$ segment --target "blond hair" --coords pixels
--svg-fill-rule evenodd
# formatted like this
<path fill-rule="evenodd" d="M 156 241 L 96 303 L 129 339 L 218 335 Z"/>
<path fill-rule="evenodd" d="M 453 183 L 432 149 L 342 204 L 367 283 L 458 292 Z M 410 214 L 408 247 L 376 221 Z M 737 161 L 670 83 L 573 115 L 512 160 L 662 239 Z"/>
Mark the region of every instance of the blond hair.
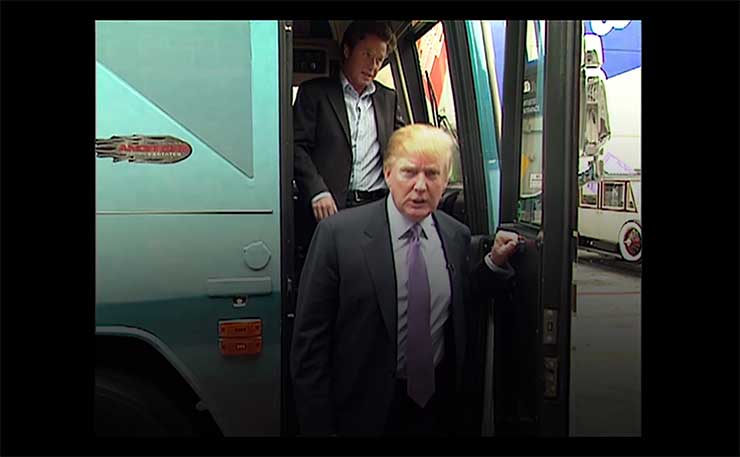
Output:
<path fill-rule="evenodd" d="M 387 146 L 383 165 L 385 169 L 392 168 L 398 158 L 405 157 L 412 154 L 418 154 L 436 159 L 446 168 L 446 176 L 448 180 L 452 173 L 452 165 L 453 155 L 458 147 L 453 137 L 441 129 L 428 124 L 417 123 L 405 126 L 395 131 L 391 136 Z"/>

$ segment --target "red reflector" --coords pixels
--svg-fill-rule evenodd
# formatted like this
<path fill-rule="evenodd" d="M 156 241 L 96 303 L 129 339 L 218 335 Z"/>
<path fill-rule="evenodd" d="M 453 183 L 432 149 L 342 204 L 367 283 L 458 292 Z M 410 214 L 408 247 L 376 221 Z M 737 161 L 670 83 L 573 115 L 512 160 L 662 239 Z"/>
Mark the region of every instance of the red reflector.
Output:
<path fill-rule="evenodd" d="M 242 338 L 262 335 L 262 324 L 261 319 L 241 319 L 243 320 L 225 321 L 221 321 L 219 324 L 219 337 L 224 338 Z"/>
<path fill-rule="evenodd" d="M 262 349 L 262 336 L 255 336 L 257 337 L 243 338 L 233 338 L 219 339 L 219 343 L 221 354 L 227 356 L 234 355 L 249 355 L 260 354 Z"/>

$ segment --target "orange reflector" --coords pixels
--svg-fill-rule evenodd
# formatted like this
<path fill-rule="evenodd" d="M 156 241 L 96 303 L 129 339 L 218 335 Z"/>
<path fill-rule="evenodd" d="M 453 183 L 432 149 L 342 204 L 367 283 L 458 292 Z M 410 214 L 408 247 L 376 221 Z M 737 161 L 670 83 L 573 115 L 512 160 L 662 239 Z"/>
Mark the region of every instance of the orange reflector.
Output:
<path fill-rule="evenodd" d="M 235 338 L 219 339 L 219 343 L 221 354 L 227 356 L 234 355 L 252 355 L 261 353 L 262 345 L 262 336 L 255 336 L 257 337 L 243 338 Z"/>
<path fill-rule="evenodd" d="M 261 319 L 241 319 L 243 320 L 221 321 L 219 324 L 219 337 L 226 338 L 242 338 L 262 335 L 262 324 Z"/>

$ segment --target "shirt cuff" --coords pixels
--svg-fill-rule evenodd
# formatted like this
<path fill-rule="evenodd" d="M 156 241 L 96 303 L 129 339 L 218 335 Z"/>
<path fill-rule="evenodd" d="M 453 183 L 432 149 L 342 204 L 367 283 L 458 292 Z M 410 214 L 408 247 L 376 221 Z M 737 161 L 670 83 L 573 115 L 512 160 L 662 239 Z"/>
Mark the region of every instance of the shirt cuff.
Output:
<path fill-rule="evenodd" d="M 323 191 L 325 192 L 322 192 L 313 197 L 311 201 L 312 204 L 319 200 L 320 199 L 329 196 L 331 196 L 331 193 L 327 191 Z"/>
<path fill-rule="evenodd" d="M 508 279 L 514 276 L 515 272 L 507 261 L 502 268 L 498 266 L 493 262 L 490 251 L 484 258 L 486 264 L 490 270 L 497 274 L 503 275 L 504 279 Z"/>

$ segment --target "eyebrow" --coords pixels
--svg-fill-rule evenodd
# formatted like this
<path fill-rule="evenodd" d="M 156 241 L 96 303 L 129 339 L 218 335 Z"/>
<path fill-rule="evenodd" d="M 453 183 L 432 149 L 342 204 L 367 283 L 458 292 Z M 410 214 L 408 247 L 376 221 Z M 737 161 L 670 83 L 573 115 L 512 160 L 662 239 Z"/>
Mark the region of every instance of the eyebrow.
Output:
<path fill-rule="evenodd" d="M 440 167 L 436 165 L 430 165 L 423 167 L 424 168 L 411 164 L 405 164 L 400 166 L 403 169 L 413 169 L 415 170 L 422 169 L 425 171 L 440 171 L 441 167 Z"/>

